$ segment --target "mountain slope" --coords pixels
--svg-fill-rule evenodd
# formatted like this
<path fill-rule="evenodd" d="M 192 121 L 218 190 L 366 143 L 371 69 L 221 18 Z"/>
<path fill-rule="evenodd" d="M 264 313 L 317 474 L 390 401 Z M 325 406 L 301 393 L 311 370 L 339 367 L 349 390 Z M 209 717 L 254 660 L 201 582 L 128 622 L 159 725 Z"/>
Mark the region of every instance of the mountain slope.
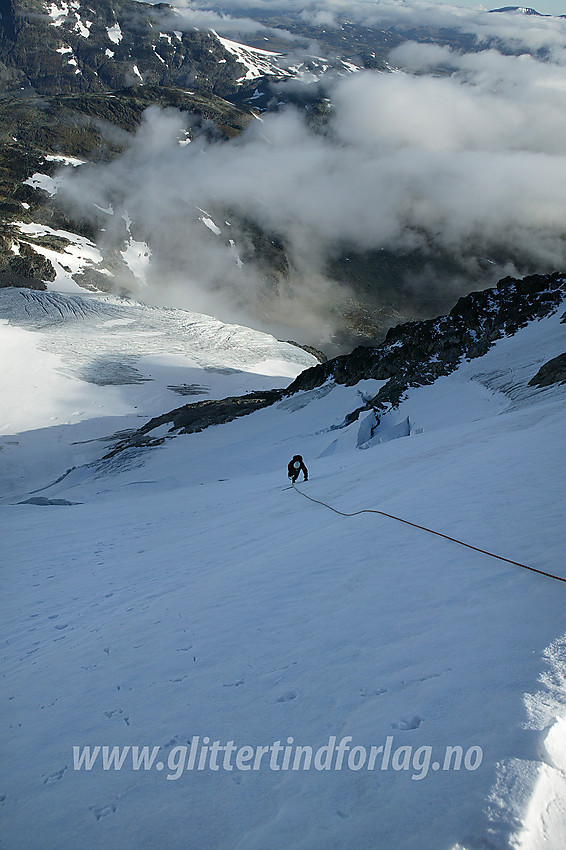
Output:
<path fill-rule="evenodd" d="M 3 220 L 0 229 L 0 286 L 19 286 L 42 289 L 55 278 L 57 270 L 32 239 L 23 237 L 17 223 L 47 225 L 67 231 L 71 242 L 74 234 L 95 239 L 98 235 L 89 223 L 71 220 L 59 204 L 52 178 L 72 158 L 75 165 L 111 159 L 127 145 L 128 134 L 138 129 L 144 110 L 151 106 L 177 109 L 192 117 L 188 140 L 201 131 L 222 140 L 239 134 L 252 118 L 253 110 L 228 102 L 224 97 L 233 97 L 240 91 L 239 79 L 247 71 L 213 33 L 195 30 L 184 32 L 175 29 L 175 10 L 164 5 L 156 7 L 131 0 L 105 0 L 94 7 L 80 2 L 45 3 L 38 0 L 4 0 L 0 10 L 0 120 L 0 210 Z M 109 289 L 110 283 L 95 272 L 76 280 L 87 288 Z"/>
<path fill-rule="evenodd" d="M 174 32 L 174 11 L 167 6 L 156 7 L 132 0 L 97 0 L 96 4 L 73 2 L 47 3 L 40 0 L 9 0 L 3 4 L 0 48 L 3 64 L 0 80 L 1 90 L 9 94 L 20 94 L 22 87 L 27 94 L 52 95 L 82 92 L 102 92 L 141 84 L 188 87 L 200 93 L 213 93 L 222 96 L 234 91 L 241 68 L 214 36 L 206 32 Z"/>
<path fill-rule="evenodd" d="M 447 316 L 420 322 L 403 324 L 389 330 L 383 343 L 377 347 L 359 347 L 349 354 L 338 357 L 302 373 L 289 388 L 289 392 L 316 387 L 331 379 L 348 385 L 370 378 L 388 381 L 370 405 L 378 410 L 391 403 L 395 407 L 408 387 L 432 383 L 437 377 L 451 373 L 464 357 L 472 359 L 483 355 L 497 339 L 513 333 L 532 319 L 553 313 L 566 294 L 566 280 L 563 274 L 555 273 L 551 275 L 533 275 L 520 280 L 508 277 L 500 281 L 495 289 L 487 289 L 461 298 Z"/>
<path fill-rule="evenodd" d="M 300 450 L 311 475 L 298 489 L 340 510 L 378 509 L 565 578 L 562 500 L 566 480 L 561 457 L 565 385 L 529 386 L 532 376 L 564 350 L 563 302 L 429 385 L 408 389 L 400 407 L 362 442 L 363 421 L 335 429 L 362 400 L 375 398 L 384 381 L 369 378 L 349 386 L 328 382 L 235 422 L 172 438 L 155 450 L 129 449 L 108 460 L 92 460 L 42 492 L 45 504 L 3 505 L 4 549 L 10 569 L 3 595 L 6 681 L 2 731 L 9 782 L 4 791 L 5 837 L 22 847 L 42 846 L 107 848 L 289 848 L 432 850 L 481 846 L 561 849 L 564 837 L 565 586 L 380 516 L 341 517 L 285 488 L 286 461 Z M 350 747 L 341 770 L 291 769 L 271 769 L 268 750 L 257 767 L 212 770 L 205 751 L 201 769 L 183 770 L 189 742 L 202 748 L 205 738 L 238 747 L 328 746 L 333 737 Z M 73 770 L 73 746 L 159 746 L 154 769 L 134 771 L 128 751 L 122 769 Z M 391 739 L 390 763 L 357 770 L 347 762 L 353 747 L 383 746 Z M 442 770 L 447 745 L 477 755 L 457 770 Z M 26 438 L 44 443 L 45 431 Z"/>

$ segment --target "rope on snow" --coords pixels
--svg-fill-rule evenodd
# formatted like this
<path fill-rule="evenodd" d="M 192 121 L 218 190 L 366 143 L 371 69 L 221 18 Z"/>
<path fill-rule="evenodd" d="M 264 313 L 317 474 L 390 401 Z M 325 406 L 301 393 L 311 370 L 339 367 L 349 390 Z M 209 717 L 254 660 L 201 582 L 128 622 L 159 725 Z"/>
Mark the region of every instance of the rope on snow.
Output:
<path fill-rule="evenodd" d="M 559 581 L 566 583 L 566 578 L 555 575 L 498 555 L 442 533 L 399 517 L 374 509 L 364 509 L 350 513 L 343 512 L 319 500 L 313 498 L 304 493 L 293 484 L 293 489 L 305 498 L 312 502 L 323 506 L 337 514 L 346 517 L 352 517 L 367 513 L 380 515 L 403 523 L 418 529 L 425 531 L 453 542 L 485 555 L 495 558 L 502 561 Z"/>

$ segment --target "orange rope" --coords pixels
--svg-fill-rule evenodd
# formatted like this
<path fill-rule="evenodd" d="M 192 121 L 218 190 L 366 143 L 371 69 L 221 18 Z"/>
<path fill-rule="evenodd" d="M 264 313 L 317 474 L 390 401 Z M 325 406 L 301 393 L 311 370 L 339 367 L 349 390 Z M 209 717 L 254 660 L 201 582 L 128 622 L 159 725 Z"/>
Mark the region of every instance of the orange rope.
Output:
<path fill-rule="evenodd" d="M 566 582 L 565 578 L 534 568 L 513 560 L 505 558 L 442 533 L 387 513 L 377 510 L 369 509 L 365 509 L 350 513 L 343 512 L 321 501 L 315 499 L 302 492 L 293 484 L 293 489 L 305 498 L 317 504 L 321 505 L 338 514 L 345 517 L 351 517 L 367 513 L 377 514 L 403 523 L 451 541 L 483 554 L 522 568 L 562 582 Z"/>

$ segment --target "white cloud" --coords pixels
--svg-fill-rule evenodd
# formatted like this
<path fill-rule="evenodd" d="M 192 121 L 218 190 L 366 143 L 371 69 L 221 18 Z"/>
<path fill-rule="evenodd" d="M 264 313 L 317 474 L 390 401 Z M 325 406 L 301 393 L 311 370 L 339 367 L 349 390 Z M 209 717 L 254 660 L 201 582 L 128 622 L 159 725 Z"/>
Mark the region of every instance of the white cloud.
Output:
<path fill-rule="evenodd" d="M 566 269 L 566 89 L 563 66 L 526 56 L 506 56 L 492 49 L 466 55 L 441 46 L 406 43 L 392 52 L 391 61 L 407 70 L 394 74 L 360 73 L 334 82 L 330 94 L 335 109 L 326 132 L 313 132 L 300 113 L 290 109 L 253 122 L 244 134 L 228 143 L 216 144 L 198 140 L 183 148 L 177 142 L 184 132 L 184 120 L 178 113 L 151 108 L 126 153 L 109 164 L 80 169 L 66 179 L 69 202 L 95 213 L 92 201 L 103 208 L 126 209 L 133 220 L 134 237 L 151 245 L 148 297 L 258 324 L 308 324 L 318 333 L 328 326 L 333 309 L 348 295 L 325 279 L 325 261 L 340 248 L 407 252 L 417 249 L 432 257 L 447 253 L 469 270 L 477 268 L 478 259 L 494 259 L 494 275 L 515 266 L 520 270 Z M 288 245 L 292 264 L 290 281 L 266 282 L 266 268 L 251 261 L 253 237 L 241 221 L 253 221 Z M 119 214 L 104 223 L 109 246 L 122 237 Z M 202 226 L 203 209 L 222 231 L 218 236 Z M 247 261 L 242 269 L 235 261 L 235 253 Z M 440 65 L 449 73 L 443 76 L 433 74 Z M 479 287 L 490 282 L 480 276 Z"/>
<path fill-rule="evenodd" d="M 384 27 L 438 27 L 476 34 L 481 39 L 495 37 L 534 49 L 563 42 L 566 25 L 566 21 L 557 17 L 529 16 L 520 13 L 488 14 L 485 7 L 478 3 L 477 8 L 466 8 L 461 6 L 428 2 L 405 2 L 401 0 L 283 0 L 216 0 L 212 2 L 205 0 L 178 0 L 172 4 L 180 8 L 206 9 L 235 14 L 243 13 L 252 16 L 258 12 L 268 15 L 281 11 L 285 14 L 296 13 L 305 19 L 323 26 L 333 25 L 340 17 L 368 26 Z"/>
<path fill-rule="evenodd" d="M 259 35 L 268 36 L 274 33 L 273 29 L 252 18 L 235 16 L 221 10 L 216 10 L 208 7 L 200 9 L 195 3 L 180 1 L 168 5 L 175 7 L 169 13 L 160 9 L 159 21 L 161 26 L 168 28 L 174 28 L 181 31 L 186 31 L 194 29 L 207 30 L 214 30 L 222 35 L 241 38 Z M 292 40 L 292 35 L 283 29 L 277 29 L 277 37 L 284 40 Z"/>

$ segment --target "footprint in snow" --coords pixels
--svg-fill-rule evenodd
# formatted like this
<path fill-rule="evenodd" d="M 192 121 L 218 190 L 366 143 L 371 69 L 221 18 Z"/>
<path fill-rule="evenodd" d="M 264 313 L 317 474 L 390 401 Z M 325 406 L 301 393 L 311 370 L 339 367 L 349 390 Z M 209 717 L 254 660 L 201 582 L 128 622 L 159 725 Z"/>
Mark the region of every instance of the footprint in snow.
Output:
<path fill-rule="evenodd" d="M 89 808 L 91 812 L 96 816 L 97 822 L 101 818 L 109 815 L 116 812 L 117 808 L 116 804 L 112 803 L 101 807 L 90 806 Z"/>
<path fill-rule="evenodd" d="M 123 714 L 123 710 L 121 709 L 113 709 L 115 710 L 108 711 L 104 711 L 104 715 L 109 719 L 111 719 L 114 715 L 119 714 Z"/>
<path fill-rule="evenodd" d="M 424 719 L 417 715 L 409 719 L 403 719 L 397 723 L 391 723 L 393 729 L 397 729 L 405 731 L 417 729 L 423 721 Z"/>
<path fill-rule="evenodd" d="M 298 695 L 296 691 L 290 690 L 278 697 L 276 701 L 280 703 L 290 701 L 296 699 Z"/>
<path fill-rule="evenodd" d="M 361 688 L 358 692 L 361 697 L 364 698 L 368 696 L 378 696 L 382 694 L 387 692 L 388 688 L 369 689 L 365 688 Z"/>
<path fill-rule="evenodd" d="M 68 769 L 66 765 L 58 771 L 44 779 L 44 784 L 51 784 L 57 781 L 61 780 L 65 772 Z"/>

